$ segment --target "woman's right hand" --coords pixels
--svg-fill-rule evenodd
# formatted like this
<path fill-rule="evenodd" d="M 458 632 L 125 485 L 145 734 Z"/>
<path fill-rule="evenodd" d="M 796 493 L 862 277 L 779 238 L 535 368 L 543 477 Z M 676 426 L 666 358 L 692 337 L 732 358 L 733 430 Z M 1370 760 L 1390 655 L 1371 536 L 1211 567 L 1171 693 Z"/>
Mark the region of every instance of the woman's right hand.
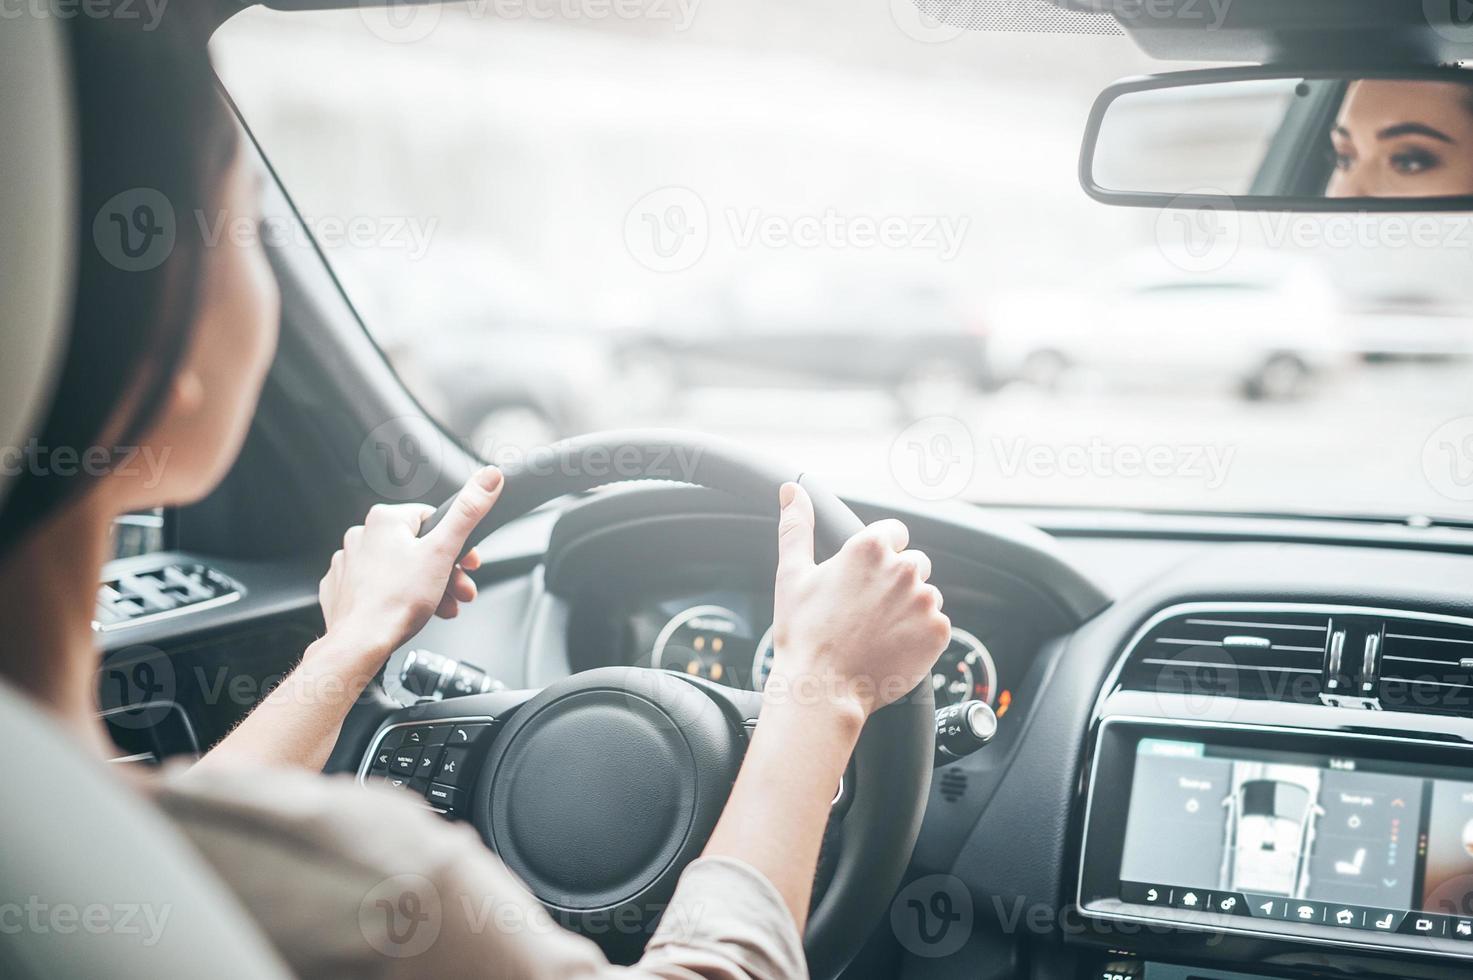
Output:
<path fill-rule="evenodd" d="M 927 583 L 932 565 L 924 552 L 907 549 L 910 534 L 898 520 L 880 520 L 852 536 L 834 556 L 821 563 L 814 562 L 814 510 L 804 488 L 790 482 L 782 487 L 773 633 L 774 661 L 763 696 L 769 702 L 785 699 L 803 703 L 822 699 L 838 709 L 856 711 L 861 720 L 877 709 L 900 698 L 927 677 L 950 639 L 950 621 L 941 611 L 941 592 Z"/>

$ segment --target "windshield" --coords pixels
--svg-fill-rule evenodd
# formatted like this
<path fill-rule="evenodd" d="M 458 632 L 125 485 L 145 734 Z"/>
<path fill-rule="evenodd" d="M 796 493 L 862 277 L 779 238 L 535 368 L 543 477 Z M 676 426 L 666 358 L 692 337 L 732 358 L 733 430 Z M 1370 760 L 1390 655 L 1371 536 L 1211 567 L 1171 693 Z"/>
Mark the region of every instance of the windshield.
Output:
<path fill-rule="evenodd" d="M 488 0 L 462 5 L 288 14 L 253 7 L 226 24 L 213 45 L 223 79 L 371 332 L 407 385 L 443 425 L 495 461 L 566 434 L 632 425 L 678 426 L 723 435 L 821 474 L 836 488 L 871 494 L 1020 504 L 1473 517 L 1473 279 L 1468 265 L 1473 233 L 1461 215 L 1252 215 L 1106 208 L 1081 193 L 1077 173 L 1080 138 L 1093 96 L 1117 76 L 1189 66 L 1152 64 L 1108 19 L 1041 6 L 981 30 L 959 30 L 922 17 L 909 1 Z M 1216 134 L 1182 120 L 1159 150 L 1213 169 Z M 1222 173 L 1242 173 L 1243 161 L 1224 151 Z"/>

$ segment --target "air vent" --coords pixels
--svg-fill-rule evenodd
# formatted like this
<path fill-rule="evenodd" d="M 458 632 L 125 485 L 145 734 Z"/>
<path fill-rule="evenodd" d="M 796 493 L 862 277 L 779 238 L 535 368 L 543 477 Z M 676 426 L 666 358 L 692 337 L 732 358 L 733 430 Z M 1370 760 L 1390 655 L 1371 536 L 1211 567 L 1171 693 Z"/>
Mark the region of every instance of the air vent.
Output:
<path fill-rule="evenodd" d="M 1382 707 L 1393 710 L 1445 713 L 1473 716 L 1473 625 L 1429 619 L 1387 619 L 1382 637 L 1379 699 Z"/>
<path fill-rule="evenodd" d="M 1314 612 L 1212 609 L 1206 606 L 1199 611 L 1170 615 L 1152 624 L 1130 652 L 1121 680 L 1125 688 L 1197 696 L 1213 696 L 1318 703 L 1325 688 L 1325 666 L 1331 631 L 1331 616 Z"/>
<path fill-rule="evenodd" d="M 225 604 L 239 598 L 242 590 L 233 580 L 214 569 L 200 563 L 175 563 L 148 570 L 120 576 L 104 582 L 99 589 L 93 628 L 100 631 L 109 631 L 163 617 Z"/>
<path fill-rule="evenodd" d="M 969 780 L 965 772 L 955 768 L 947 768 L 942 771 L 939 782 L 940 795 L 948 802 L 954 803 L 960 800 L 965 794 Z"/>

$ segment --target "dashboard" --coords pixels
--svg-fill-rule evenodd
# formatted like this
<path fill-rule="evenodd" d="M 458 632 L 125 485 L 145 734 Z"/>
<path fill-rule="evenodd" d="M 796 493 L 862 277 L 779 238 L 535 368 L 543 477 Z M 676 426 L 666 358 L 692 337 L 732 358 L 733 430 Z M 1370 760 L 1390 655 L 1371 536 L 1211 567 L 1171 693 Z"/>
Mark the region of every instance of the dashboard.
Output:
<path fill-rule="evenodd" d="M 986 749 L 936 768 L 899 916 L 880 926 L 854 977 L 1204 980 L 1464 977 L 1473 961 L 1473 542 L 1393 536 L 1390 531 L 1203 521 L 1185 524 L 1143 514 L 1138 526 L 1057 527 L 1051 536 L 982 509 L 913 508 L 851 501 L 863 520 L 899 516 L 929 555 L 956 632 L 931 681 L 940 703 L 972 696 L 993 703 L 1001 720 Z M 585 670 L 614 665 L 657 666 L 733 687 L 758 689 L 769 656 L 775 533 L 772 519 L 701 491 L 646 488 L 594 495 L 534 516 L 523 528 L 483 544 L 482 597 L 453 622 L 434 622 L 413 643 L 474 666 L 509 688 L 537 688 Z M 174 657 L 178 700 L 206 745 L 233 722 L 186 682 L 274 644 L 269 608 L 285 608 L 254 566 L 221 566 L 246 588 L 239 603 L 102 637 L 116 656 L 143 642 Z M 965 934 L 936 948 L 902 919 L 965 909 Z M 182 627 L 234 638 L 229 649 L 180 641 Z M 303 598 L 289 608 L 305 616 L 314 579 L 303 573 Z M 329 764 L 350 773 L 362 764 L 362 751 Z M 923 931 L 945 937 L 950 919 L 943 915 Z M 282 666 L 261 655 L 262 676 Z"/>
<path fill-rule="evenodd" d="M 672 670 L 738 688 L 761 691 L 775 659 L 772 625 L 773 592 L 770 587 L 756 591 L 725 588 L 658 590 L 653 594 L 638 592 L 615 604 L 608 623 L 593 628 L 602 635 L 619 637 L 612 661 L 576 659 L 574 669 L 616 664 Z M 979 699 L 1005 715 L 1013 694 L 1002 683 L 993 646 L 1004 653 L 1004 663 L 1017 663 L 1029 652 L 1018 647 L 1021 637 L 987 615 L 988 597 L 976 596 L 968 610 L 954 613 L 953 637 L 932 672 L 932 687 L 938 707 Z M 761 578 L 764 570 L 724 569 L 718 566 L 707 571 L 714 579 Z M 589 658 L 596 658 L 605 651 L 601 648 L 587 649 Z M 972 629 L 959 625 L 961 616 Z"/>
<path fill-rule="evenodd" d="M 920 964 L 914 975 L 1016 976 L 1023 958 L 1062 942 L 1068 967 L 1027 966 L 1038 976 L 1223 980 L 1311 976 L 1460 976 L 1473 958 L 1473 710 L 1452 695 L 1472 695 L 1473 561 L 1459 554 L 1288 541 L 1214 541 L 1096 535 L 1057 541 L 1061 563 L 1104 585 L 1115 597 L 1093 611 L 1070 609 L 1062 570 L 1009 559 L 990 530 L 877 507 L 861 517 L 900 516 L 932 558 L 957 633 L 932 679 L 939 700 L 980 694 L 1000 709 L 999 735 L 985 751 L 938 768 L 912 865 L 917 881 L 942 882 L 922 906 L 970 901 L 975 927 L 959 950 L 936 957 L 915 941 L 900 943 Z M 658 665 L 734 686 L 759 687 L 770 644 L 772 554 L 752 545 L 765 540 L 735 515 L 664 514 L 653 524 L 631 519 L 628 530 L 565 538 L 587 585 L 558 582 L 570 604 L 568 666 L 574 671 L 611 663 Z M 1422 685 L 1418 672 L 1444 669 L 1448 676 Z M 640 569 L 626 561 L 642 547 Z"/>
<path fill-rule="evenodd" d="M 1426 686 L 1413 682 L 1417 669 L 1473 665 L 1473 556 L 1377 543 L 1304 541 L 1305 528 L 1260 528 L 1260 539 L 1206 535 L 1200 526 L 1162 535 L 1148 517 L 1140 532 L 1075 533 L 1017 541 L 988 515 L 856 504 L 862 519 L 900 516 L 929 555 L 956 632 L 931 681 L 939 702 L 977 696 L 998 708 L 998 733 L 985 750 L 937 768 L 912 864 L 912 882 L 940 883 L 916 900 L 921 908 L 971 908 L 966 941 L 940 954 L 901 928 L 891 936 L 912 976 L 1242 980 L 1248 978 L 1462 976 L 1473 956 L 1473 710 L 1450 695 L 1473 693 L 1453 676 Z M 543 557 L 543 596 L 520 636 L 556 638 L 533 646 L 525 663 L 500 668 L 532 683 L 608 665 L 659 666 L 735 687 L 759 689 L 771 646 L 773 549 L 771 521 L 700 495 L 639 491 L 588 500 L 558 514 Z"/>

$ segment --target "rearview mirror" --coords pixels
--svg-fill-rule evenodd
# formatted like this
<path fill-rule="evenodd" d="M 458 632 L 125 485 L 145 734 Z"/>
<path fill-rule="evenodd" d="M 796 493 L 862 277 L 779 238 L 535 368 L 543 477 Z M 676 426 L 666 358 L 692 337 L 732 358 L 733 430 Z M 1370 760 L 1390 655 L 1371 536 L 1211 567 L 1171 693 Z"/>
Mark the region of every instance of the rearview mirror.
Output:
<path fill-rule="evenodd" d="M 1185 72 L 1118 81 L 1100 95 L 1091 111 L 1080 162 L 1080 179 L 1087 193 L 1104 203 L 1128 206 L 1228 206 L 1249 210 L 1361 211 L 1473 211 L 1473 71 L 1447 68 L 1388 71 L 1287 73 L 1270 67 Z"/>

